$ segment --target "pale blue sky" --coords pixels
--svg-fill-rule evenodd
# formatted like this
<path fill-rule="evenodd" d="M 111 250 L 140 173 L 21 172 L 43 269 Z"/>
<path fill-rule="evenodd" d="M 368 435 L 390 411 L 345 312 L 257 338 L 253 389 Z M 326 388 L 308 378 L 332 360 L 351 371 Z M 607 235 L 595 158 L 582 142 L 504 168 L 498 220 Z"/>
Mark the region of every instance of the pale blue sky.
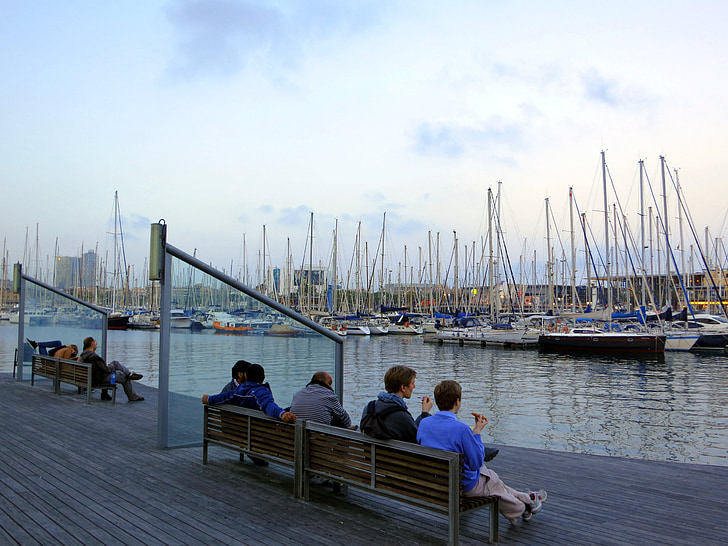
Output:
<path fill-rule="evenodd" d="M 728 4 L 720 1 L 668 2 L 464 1 L 325 1 L 148 0 L 119 2 L 3 2 L 0 24 L 0 179 L 2 183 L 2 231 L 12 263 L 22 259 L 27 232 L 33 245 L 38 223 L 41 257 L 52 256 L 57 239 L 62 256 L 97 246 L 103 255 L 112 229 L 114 191 L 119 190 L 129 260 L 140 274 L 148 248 L 149 223 L 165 218 L 172 244 L 226 270 L 239 267 L 244 233 L 251 265 L 261 247 L 262 227 L 265 223 L 272 262 L 283 266 L 288 239 L 297 265 L 302 260 L 310 212 L 315 212 L 316 257 L 328 262 L 335 217 L 339 222 L 339 255 L 345 268 L 350 263 L 358 221 L 373 254 L 386 211 L 389 266 L 396 271 L 407 245 L 408 263 L 416 262 L 419 246 L 426 255 L 428 231 L 441 234 L 441 255 L 450 256 L 454 230 L 464 245 L 483 237 L 487 188 L 503 181 L 503 214 L 512 258 L 544 251 L 544 199 L 548 197 L 558 221 L 568 221 L 568 186 L 573 186 L 581 209 L 594 217 L 594 231 L 601 232 L 600 150 L 606 149 L 610 172 L 632 223 L 638 225 L 637 162 L 643 158 L 651 181 L 659 182 L 659 155 L 665 155 L 671 169 L 677 168 L 697 228 L 719 237 L 727 210 L 728 87 L 726 67 Z"/>

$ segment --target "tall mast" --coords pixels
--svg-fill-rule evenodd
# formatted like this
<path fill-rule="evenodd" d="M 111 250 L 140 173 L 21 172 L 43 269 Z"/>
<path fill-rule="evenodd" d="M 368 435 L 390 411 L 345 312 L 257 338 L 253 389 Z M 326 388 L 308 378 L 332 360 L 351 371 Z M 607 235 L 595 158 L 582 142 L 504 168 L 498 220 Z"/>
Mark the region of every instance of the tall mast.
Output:
<path fill-rule="evenodd" d="M 338 242 L 338 217 L 335 221 L 335 225 L 333 245 L 333 265 L 332 296 L 332 300 L 331 304 L 333 313 L 337 311 L 337 266 L 338 254 L 337 250 Z"/>
<path fill-rule="evenodd" d="M 491 188 L 488 188 L 488 233 L 489 249 L 488 272 L 489 318 L 492 322 L 494 319 L 495 299 L 496 297 L 494 293 L 494 273 L 493 260 L 494 262 L 493 249 L 492 222 L 493 200 Z"/>
<path fill-rule="evenodd" d="M 554 300 L 553 293 L 554 287 L 553 268 L 554 266 L 553 261 L 550 232 L 549 205 L 549 198 L 545 198 L 546 216 L 547 247 L 547 262 L 548 292 L 547 305 L 549 310 L 554 311 Z"/>
<path fill-rule="evenodd" d="M 570 210 L 570 227 L 571 249 L 571 312 L 577 311 L 575 305 L 577 300 L 576 295 L 576 250 L 575 243 L 574 220 L 573 193 L 573 187 L 569 186 Z"/>
<path fill-rule="evenodd" d="M 308 311 L 310 312 L 312 309 L 312 273 L 313 239 L 314 227 L 313 212 L 311 212 L 310 219 L 310 233 L 309 256 L 308 283 L 308 289 L 307 293 L 308 301 Z"/>
<path fill-rule="evenodd" d="M 605 152 L 601 151 L 602 164 L 603 186 L 604 221 L 605 253 L 607 300 L 607 307 L 609 314 L 612 310 L 612 301 L 611 278 L 609 238 L 609 229 L 607 189 Z"/>
<path fill-rule="evenodd" d="M 670 253 L 669 230 L 668 226 L 669 222 L 667 203 L 667 199 L 665 173 L 665 163 L 664 156 L 660 156 L 663 198 L 663 219 L 665 238 L 665 253 L 666 273 L 664 285 L 663 300 L 664 304 L 669 304 L 670 276 Z"/>
<path fill-rule="evenodd" d="M 386 216 L 386 212 L 384 212 L 383 217 L 382 231 L 381 240 L 381 250 L 382 248 L 381 257 L 381 296 L 380 303 L 386 305 L 386 301 L 385 284 L 386 281 L 385 276 L 385 234 Z"/>
<path fill-rule="evenodd" d="M 640 238 L 641 248 L 641 266 L 642 270 L 641 281 L 641 304 L 644 305 L 646 301 L 645 270 L 645 252 L 646 248 L 645 233 L 645 222 L 644 199 L 644 185 L 643 181 L 644 165 L 644 161 L 639 159 L 640 199 L 640 222 L 641 234 Z"/>

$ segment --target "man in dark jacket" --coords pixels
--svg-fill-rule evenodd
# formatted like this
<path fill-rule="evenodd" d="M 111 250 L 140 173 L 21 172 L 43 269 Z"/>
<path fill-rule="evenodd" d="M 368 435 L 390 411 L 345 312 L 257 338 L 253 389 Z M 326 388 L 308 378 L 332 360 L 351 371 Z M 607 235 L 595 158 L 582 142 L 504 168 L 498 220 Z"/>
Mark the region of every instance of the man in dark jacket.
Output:
<path fill-rule="evenodd" d="M 234 390 L 242 384 L 245 380 L 245 372 L 247 368 L 251 363 L 247 361 L 243 360 L 238 360 L 234 365 L 231 370 L 232 376 L 232 380 L 227 384 L 223 388 L 221 392 L 226 392 Z"/>
<path fill-rule="evenodd" d="M 265 377 L 264 368 L 257 364 L 250 364 L 245 371 L 246 380 L 234 390 L 223 392 L 216 395 L 203 395 L 202 400 L 203 404 L 215 405 L 229 403 L 248 408 L 262 411 L 268 416 L 280 419 L 285 422 L 295 422 L 296 416 L 292 413 L 281 408 L 275 403 L 269 387 L 263 384 Z"/>
<path fill-rule="evenodd" d="M 422 410 L 416 421 L 408 411 L 405 400 L 410 398 L 415 387 L 415 381 L 416 373 L 413 369 L 403 365 L 397 365 L 387 371 L 384 379 L 386 392 L 380 392 L 376 400 L 371 401 L 366 407 L 363 413 L 360 427 L 363 432 L 378 438 L 400 440 L 417 444 L 417 427 L 422 419 L 431 416 L 429 412 L 433 406 L 433 400 L 427 396 L 423 397 L 421 406 Z M 371 426 L 373 420 L 376 420 L 375 427 Z"/>
<path fill-rule="evenodd" d="M 95 352 L 97 348 L 97 341 L 92 337 L 88 337 L 84 339 L 83 350 L 79 358 L 80 361 L 92 364 L 92 381 L 96 384 L 110 382 L 112 372 L 115 378 L 115 383 L 121 384 L 127 397 L 130 402 L 143 401 L 144 397 L 137 394 L 134 390 L 132 380 L 137 379 L 141 379 L 143 375 L 132 372 L 117 361 L 113 361 L 108 364 Z M 105 388 L 101 394 L 101 400 L 111 400 L 111 397 Z"/>

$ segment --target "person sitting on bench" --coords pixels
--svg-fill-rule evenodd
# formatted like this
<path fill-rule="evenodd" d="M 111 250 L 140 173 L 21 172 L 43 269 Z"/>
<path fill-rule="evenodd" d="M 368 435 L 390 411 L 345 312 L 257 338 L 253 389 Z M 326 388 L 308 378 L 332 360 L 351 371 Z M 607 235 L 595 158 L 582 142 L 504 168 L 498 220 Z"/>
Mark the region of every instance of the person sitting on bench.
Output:
<path fill-rule="evenodd" d="M 257 364 L 250 364 L 245 371 L 245 381 L 235 389 L 214 395 L 202 395 L 202 404 L 215 405 L 229 403 L 248 408 L 262 411 L 270 417 L 278 418 L 285 422 L 295 422 L 296 415 L 279 407 L 275 402 L 269 388 L 264 384 L 265 378 L 264 368 Z"/>
<path fill-rule="evenodd" d="M 540 511 L 547 495 L 543 489 L 535 492 L 520 492 L 504 484 L 496 473 L 486 467 L 484 460 L 484 449 L 480 434 L 487 423 L 487 418 L 480 414 L 472 413 L 475 419 L 475 425 L 472 429 L 466 424 L 457 420 L 457 414 L 461 407 L 462 388 L 458 382 L 450 380 L 439 382 L 434 391 L 435 401 L 440 411 L 420 424 L 417 434 L 417 440 L 421 445 L 464 454 L 465 469 L 461 479 L 465 496 L 479 497 L 484 496 L 499 496 L 499 510 L 513 525 L 520 519 L 528 522 L 534 514 Z"/>
<path fill-rule="evenodd" d="M 121 384 L 127 397 L 129 402 L 143 401 L 144 397 L 137 394 L 134 390 L 132 381 L 140 379 L 144 376 L 140 374 L 131 372 L 128 368 L 117 361 L 112 361 L 107 365 L 103 359 L 95 352 L 97 348 L 97 343 L 93 337 L 84 338 L 83 351 L 79 358 L 80 361 L 92 364 L 92 378 L 94 384 L 101 384 L 110 383 L 112 372 L 114 375 L 115 383 Z M 108 393 L 108 389 L 103 389 L 101 395 L 101 400 L 111 400 L 111 396 Z"/>
<path fill-rule="evenodd" d="M 426 396 L 422 398 L 422 411 L 415 422 L 407 407 L 405 400 L 410 398 L 415 388 L 416 371 L 404 365 L 397 365 L 390 368 L 386 373 L 384 379 L 386 392 L 380 392 L 376 400 L 373 400 L 365 407 L 360 424 L 361 431 L 370 436 L 381 439 L 393 439 L 407 442 L 416 443 L 417 428 L 422 420 L 430 416 L 429 412 L 433 405 L 431 398 Z"/>

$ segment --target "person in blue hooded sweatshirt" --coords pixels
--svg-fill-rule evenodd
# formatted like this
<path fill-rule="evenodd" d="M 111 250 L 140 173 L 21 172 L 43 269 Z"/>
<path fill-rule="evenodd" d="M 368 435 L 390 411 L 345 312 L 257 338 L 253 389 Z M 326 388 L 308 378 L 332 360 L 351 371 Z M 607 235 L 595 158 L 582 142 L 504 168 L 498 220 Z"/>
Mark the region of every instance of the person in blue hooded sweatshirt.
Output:
<path fill-rule="evenodd" d="M 433 405 L 432 399 L 426 396 L 422 398 L 422 411 L 416 421 L 409 412 L 405 400 L 411 398 L 415 385 L 416 371 L 404 365 L 398 365 L 390 368 L 385 375 L 384 380 L 386 392 L 380 392 L 376 400 L 371 401 L 364 410 L 360 426 L 361 430 L 368 435 L 382 439 L 394 439 L 417 444 L 417 427 L 423 419 L 430 416 L 429 412 Z M 372 421 L 376 421 L 375 426 L 372 428 Z"/>
<path fill-rule="evenodd" d="M 235 389 L 214 395 L 202 395 L 202 404 L 215 405 L 227 403 L 262 411 L 267 415 L 291 423 L 296 421 L 296 416 L 292 413 L 281 408 L 276 404 L 269 387 L 263 384 L 265 377 L 265 373 L 263 367 L 257 364 L 250 364 L 245 371 L 245 381 Z"/>

